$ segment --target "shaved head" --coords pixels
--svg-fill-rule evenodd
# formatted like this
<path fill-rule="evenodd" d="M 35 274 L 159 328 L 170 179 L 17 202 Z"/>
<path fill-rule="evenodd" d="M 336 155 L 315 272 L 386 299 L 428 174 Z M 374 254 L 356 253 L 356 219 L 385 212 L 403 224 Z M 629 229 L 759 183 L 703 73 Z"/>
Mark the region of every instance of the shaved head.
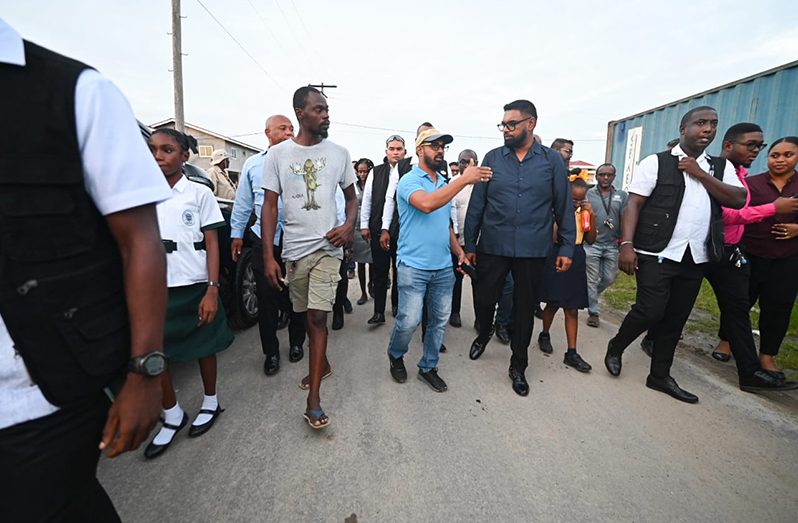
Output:
<path fill-rule="evenodd" d="M 283 115 L 273 115 L 268 117 L 265 124 L 265 133 L 269 141 L 270 146 L 272 146 L 282 142 L 289 138 L 293 137 L 293 125 L 290 120 L 290 119 Z"/>

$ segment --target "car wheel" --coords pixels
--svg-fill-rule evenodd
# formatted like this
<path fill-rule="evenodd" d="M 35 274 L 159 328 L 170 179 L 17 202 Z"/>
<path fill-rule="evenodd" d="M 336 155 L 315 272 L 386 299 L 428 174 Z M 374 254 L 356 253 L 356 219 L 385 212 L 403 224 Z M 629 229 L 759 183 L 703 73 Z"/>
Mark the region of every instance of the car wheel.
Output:
<path fill-rule="evenodd" d="M 253 254 L 251 248 L 244 248 L 235 267 L 235 275 L 233 283 L 233 314 L 230 320 L 231 326 L 238 329 L 242 329 L 250 327 L 256 323 L 258 319 L 258 304 L 253 264 Z"/>

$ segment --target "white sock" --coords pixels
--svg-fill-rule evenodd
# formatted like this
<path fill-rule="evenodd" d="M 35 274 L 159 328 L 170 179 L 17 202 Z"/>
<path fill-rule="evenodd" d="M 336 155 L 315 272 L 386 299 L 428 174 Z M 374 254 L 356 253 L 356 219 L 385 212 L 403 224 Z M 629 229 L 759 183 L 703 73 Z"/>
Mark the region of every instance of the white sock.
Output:
<path fill-rule="evenodd" d="M 215 411 L 218 407 L 218 402 L 217 395 L 213 395 L 211 396 L 205 395 L 202 404 L 201 409 L 206 409 L 211 411 Z M 212 415 L 204 413 L 199 413 L 192 424 L 192 425 L 197 426 L 202 425 L 210 421 L 212 417 Z"/>
<path fill-rule="evenodd" d="M 172 425 L 179 426 L 182 421 L 184 414 L 184 412 L 177 401 L 174 407 L 164 410 L 163 413 L 165 423 Z M 158 445 L 162 445 L 170 443 L 175 434 L 175 430 L 164 427 L 162 427 L 152 442 Z"/>

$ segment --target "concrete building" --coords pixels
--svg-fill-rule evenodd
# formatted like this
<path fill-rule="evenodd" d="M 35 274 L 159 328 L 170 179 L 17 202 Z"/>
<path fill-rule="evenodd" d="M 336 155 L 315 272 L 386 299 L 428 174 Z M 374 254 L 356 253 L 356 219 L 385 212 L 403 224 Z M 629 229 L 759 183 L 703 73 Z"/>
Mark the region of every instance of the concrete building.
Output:
<path fill-rule="evenodd" d="M 252 155 L 263 151 L 253 146 L 186 122 L 185 125 L 186 133 L 196 137 L 198 144 L 199 154 L 192 153 L 188 162 L 206 171 L 210 166 L 210 161 L 213 150 L 218 149 L 225 149 L 230 157 L 230 164 L 228 171 L 232 179 L 237 180 L 245 161 Z M 170 118 L 150 125 L 152 129 L 170 128 L 174 130 L 175 126 L 174 118 Z"/>

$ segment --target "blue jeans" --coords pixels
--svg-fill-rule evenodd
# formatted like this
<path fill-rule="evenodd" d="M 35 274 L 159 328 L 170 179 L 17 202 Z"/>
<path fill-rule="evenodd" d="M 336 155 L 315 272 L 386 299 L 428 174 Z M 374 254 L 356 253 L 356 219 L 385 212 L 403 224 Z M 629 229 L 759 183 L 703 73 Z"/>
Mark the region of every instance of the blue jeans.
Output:
<path fill-rule="evenodd" d="M 615 281 L 618 271 L 618 262 L 619 252 L 617 244 L 613 242 L 609 244 L 585 244 L 584 248 L 586 256 L 586 264 L 588 295 L 588 311 L 590 315 L 598 315 L 598 296 Z"/>
<path fill-rule="evenodd" d="M 427 270 L 412 268 L 400 262 L 397 266 L 397 281 L 399 293 L 399 308 L 394 327 L 388 346 L 388 353 L 391 358 L 398 359 L 407 353 L 410 342 L 421 320 L 425 301 L 428 313 L 428 322 L 423 344 L 423 355 L 417 366 L 422 371 L 428 371 L 437 367 L 440 347 L 443 343 L 445 330 L 451 311 L 451 300 L 455 277 L 450 267 L 438 270 Z"/>

